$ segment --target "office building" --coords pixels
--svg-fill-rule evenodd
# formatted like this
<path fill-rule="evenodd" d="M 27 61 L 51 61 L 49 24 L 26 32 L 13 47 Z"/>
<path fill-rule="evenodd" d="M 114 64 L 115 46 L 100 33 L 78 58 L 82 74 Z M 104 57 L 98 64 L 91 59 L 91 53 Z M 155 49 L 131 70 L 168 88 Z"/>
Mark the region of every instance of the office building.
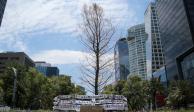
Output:
<path fill-rule="evenodd" d="M 158 17 L 159 19 L 159 23 L 161 35 L 161 39 L 165 58 L 167 77 L 168 80 L 174 80 L 181 79 L 190 80 L 193 85 L 194 83 L 194 28 L 194 0 L 156 0 L 156 5 Z"/>
<path fill-rule="evenodd" d="M 167 76 L 165 67 L 164 66 L 162 67 L 161 68 L 154 72 L 153 72 L 152 76 L 153 74 L 153 78 L 158 78 L 159 79 L 161 84 L 166 88 L 167 88 L 167 84 L 168 84 L 167 80 Z"/>
<path fill-rule="evenodd" d="M 34 67 L 35 65 L 32 59 L 29 57 L 23 52 L 2 52 L 4 53 L 0 53 L 0 73 L 3 73 L 6 68 L 6 64 L 9 63 L 15 62 L 19 64 L 23 65 L 27 67 Z"/>
<path fill-rule="evenodd" d="M 127 80 L 127 76 L 129 75 L 129 61 L 128 63 L 129 57 L 128 42 L 129 41 L 125 38 L 122 38 L 118 40 L 115 46 L 114 53 L 115 69 L 115 77 L 116 81 L 121 80 Z"/>
<path fill-rule="evenodd" d="M 58 76 L 59 74 L 59 69 L 56 67 L 47 67 L 47 72 L 46 76 Z"/>
<path fill-rule="evenodd" d="M 37 71 L 38 71 L 46 76 L 47 72 L 47 67 L 51 67 L 51 64 L 47 63 L 43 61 L 36 61 L 35 63 L 35 67 Z"/>
<path fill-rule="evenodd" d="M 35 64 L 36 70 L 43 74 L 43 75 L 48 76 L 58 76 L 59 74 L 59 69 L 56 67 L 52 67 L 51 64 L 47 63 L 43 61 L 39 61 L 35 62 Z"/>
<path fill-rule="evenodd" d="M 8 0 L 0 0 L 0 27 L 1 25 L 1 24 L 3 17 L 6 5 L 7 1 Z"/>
<path fill-rule="evenodd" d="M 35 64 L 35 66 L 40 66 L 51 67 L 51 64 L 49 63 L 44 62 L 46 61 L 36 61 Z"/>
<path fill-rule="evenodd" d="M 146 11 L 145 12 L 145 31 L 148 36 L 146 43 L 146 52 L 147 74 L 149 78 L 151 78 L 153 73 L 158 70 L 162 67 L 164 66 L 164 56 L 161 42 L 160 35 L 158 20 L 157 12 L 156 11 L 156 7 L 155 3 L 150 3 Z"/>
<path fill-rule="evenodd" d="M 127 41 L 128 39 L 129 58 L 129 72 L 130 72 L 128 76 L 134 75 L 138 75 L 139 76 L 143 79 L 147 79 L 146 66 L 146 43 L 145 45 L 147 37 L 147 36 L 145 32 L 145 26 L 144 24 L 140 24 L 135 26 L 134 26 L 130 28 L 129 28 L 128 32 L 128 36 Z"/>

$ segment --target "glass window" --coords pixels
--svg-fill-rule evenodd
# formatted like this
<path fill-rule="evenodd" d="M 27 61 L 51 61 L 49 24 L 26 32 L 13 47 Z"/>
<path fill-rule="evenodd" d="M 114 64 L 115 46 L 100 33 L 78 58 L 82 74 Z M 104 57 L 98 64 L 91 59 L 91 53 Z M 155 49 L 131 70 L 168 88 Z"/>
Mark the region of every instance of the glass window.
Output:
<path fill-rule="evenodd" d="M 194 83 L 194 53 L 191 53 L 191 54 L 184 58 L 184 59 L 181 63 L 183 75 L 184 79 L 189 80 L 190 80 L 193 85 Z"/>

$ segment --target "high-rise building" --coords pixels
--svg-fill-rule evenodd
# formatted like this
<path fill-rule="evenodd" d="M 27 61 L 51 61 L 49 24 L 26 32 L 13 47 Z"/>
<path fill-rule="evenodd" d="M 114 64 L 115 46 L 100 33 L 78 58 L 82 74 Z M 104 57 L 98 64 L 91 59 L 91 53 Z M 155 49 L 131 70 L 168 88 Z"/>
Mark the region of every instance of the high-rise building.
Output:
<path fill-rule="evenodd" d="M 47 63 L 43 61 L 36 61 L 35 63 L 35 67 L 37 70 L 38 71 L 46 76 L 47 72 L 47 67 L 51 67 L 51 64 Z"/>
<path fill-rule="evenodd" d="M 35 64 L 35 66 L 40 66 L 51 67 L 51 64 L 49 63 L 44 62 L 46 61 L 36 61 Z"/>
<path fill-rule="evenodd" d="M 59 74 L 59 69 L 56 67 L 52 67 L 51 64 L 47 63 L 43 61 L 39 61 L 35 62 L 35 64 L 36 70 L 43 74 L 43 75 L 48 76 L 58 76 Z"/>
<path fill-rule="evenodd" d="M 133 75 L 137 75 L 141 77 L 143 79 L 147 79 L 146 66 L 146 40 L 147 36 L 145 32 L 145 26 L 144 24 L 140 24 L 135 26 L 134 26 L 130 28 L 129 28 L 128 32 L 128 36 L 127 41 L 128 39 L 129 58 L 129 72 L 130 72 L 128 76 Z"/>
<path fill-rule="evenodd" d="M 59 71 L 58 67 L 47 67 L 47 72 L 46 76 L 58 76 L 59 75 Z"/>
<path fill-rule="evenodd" d="M 181 79 L 190 80 L 194 85 L 194 12 L 194 0 L 156 0 L 157 14 L 158 14 L 160 30 L 161 34 L 161 39 L 164 52 L 167 77 L 168 80 Z"/>
<path fill-rule="evenodd" d="M 8 0 L 0 0 L 0 27 L 1 25 L 1 24 L 3 17 L 6 5 L 7 1 Z"/>
<path fill-rule="evenodd" d="M 164 66 L 162 67 L 156 71 L 152 74 L 154 78 L 160 79 L 160 83 L 165 87 L 167 88 L 168 82 L 167 83 L 166 70 Z"/>
<path fill-rule="evenodd" d="M 129 61 L 128 63 L 129 57 L 128 44 L 128 40 L 126 38 L 122 38 L 118 40 L 115 46 L 114 53 L 115 69 L 115 77 L 116 81 L 121 80 L 127 80 L 127 76 L 129 75 Z"/>
<path fill-rule="evenodd" d="M 23 52 L 2 52 L 4 53 L 0 53 L 0 73 L 3 73 L 6 68 L 6 63 L 16 62 L 17 63 L 23 65 L 27 67 L 34 67 L 35 65 L 32 59 L 29 57 Z"/>
<path fill-rule="evenodd" d="M 161 42 L 160 35 L 159 27 L 158 18 L 156 10 L 156 4 L 154 3 L 150 3 L 146 11 L 145 12 L 145 31 L 148 35 L 148 37 L 146 43 L 146 51 L 147 75 L 151 78 L 153 73 L 159 69 L 164 66 L 164 56 Z"/>

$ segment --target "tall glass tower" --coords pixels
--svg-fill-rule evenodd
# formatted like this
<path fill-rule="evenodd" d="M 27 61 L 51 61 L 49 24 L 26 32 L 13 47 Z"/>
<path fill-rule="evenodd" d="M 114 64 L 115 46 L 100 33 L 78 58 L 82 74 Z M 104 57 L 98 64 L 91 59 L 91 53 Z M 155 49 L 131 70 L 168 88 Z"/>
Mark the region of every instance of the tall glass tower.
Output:
<path fill-rule="evenodd" d="M 3 17 L 4 12 L 7 1 L 8 0 L 0 0 L 0 27 L 1 25 L 1 24 Z"/>
<path fill-rule="evenodd" d="M 189 80 L 194 84 L 194 12 L 194 0 L 156 0 L 157 13 L 159 18 L 159 23 L 161 35 L 161 39 L 165 56 L 165 60 L 167 76 L 167 79 L 170 80 L 184 79 Z"/>
<path fill-rule="evenodd" d="M 147 79 L 146 66 L 146 40 L 147 36 L 145 32 L 145 26 L 144 24 L 140 24 L 135 26 L 134 26 L 130 28 L 129 28 L 128 32 L 128 36 L 127 41 L 128 39 L 129 59 L 129 69 L 130 73 L 129 76 L 133 75 L 137 75 L 141 77 L 143 79 Z"/>
<path fill-rule="evenodd" d="M 147 71 L 147 76 L 151 78 L 153 73 L 157 71 L 159 69 L 164 66 L 164 57 L 161 43 L 159 27 L 158 20 L 157 12 L 156 11 L 156 7 L 155 3 L 150 3 L 146 11 L 145 12 L 145 31 L 148 35 L 148 37 L 146 43 L 146 49 Z"/>
<path fill-rule="evenodd" d="M 129 61 L 128 63 L 129 57 L 128 42 L 126 38 L 122 38 L 118 40 L 115 46 L 114 53 L 115 69 L 115 77 L 116 81 L 121 80 L 127 80 L 127 76 L 129 75 Z"/>

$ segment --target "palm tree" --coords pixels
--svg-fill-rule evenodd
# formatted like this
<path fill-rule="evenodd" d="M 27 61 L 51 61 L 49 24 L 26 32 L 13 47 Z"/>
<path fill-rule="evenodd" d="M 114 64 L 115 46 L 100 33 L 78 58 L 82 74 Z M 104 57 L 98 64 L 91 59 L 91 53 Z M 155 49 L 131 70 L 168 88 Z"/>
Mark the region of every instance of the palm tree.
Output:
<path fill-rule="evenodd" d="M 191 101 L 192 93 L 193 93 L 192 89 L 193 89 L 191 84 L 188 81 L 184 80 L 180 80 L 176 81 L 172 81 L 169 88 L 169 93 L 167 99 L 167 104 L 176 108 L 177 106 L 178 110 L 181 106 L 184 106 L 184 108 L 187 108 L 188 103 Z"/>

